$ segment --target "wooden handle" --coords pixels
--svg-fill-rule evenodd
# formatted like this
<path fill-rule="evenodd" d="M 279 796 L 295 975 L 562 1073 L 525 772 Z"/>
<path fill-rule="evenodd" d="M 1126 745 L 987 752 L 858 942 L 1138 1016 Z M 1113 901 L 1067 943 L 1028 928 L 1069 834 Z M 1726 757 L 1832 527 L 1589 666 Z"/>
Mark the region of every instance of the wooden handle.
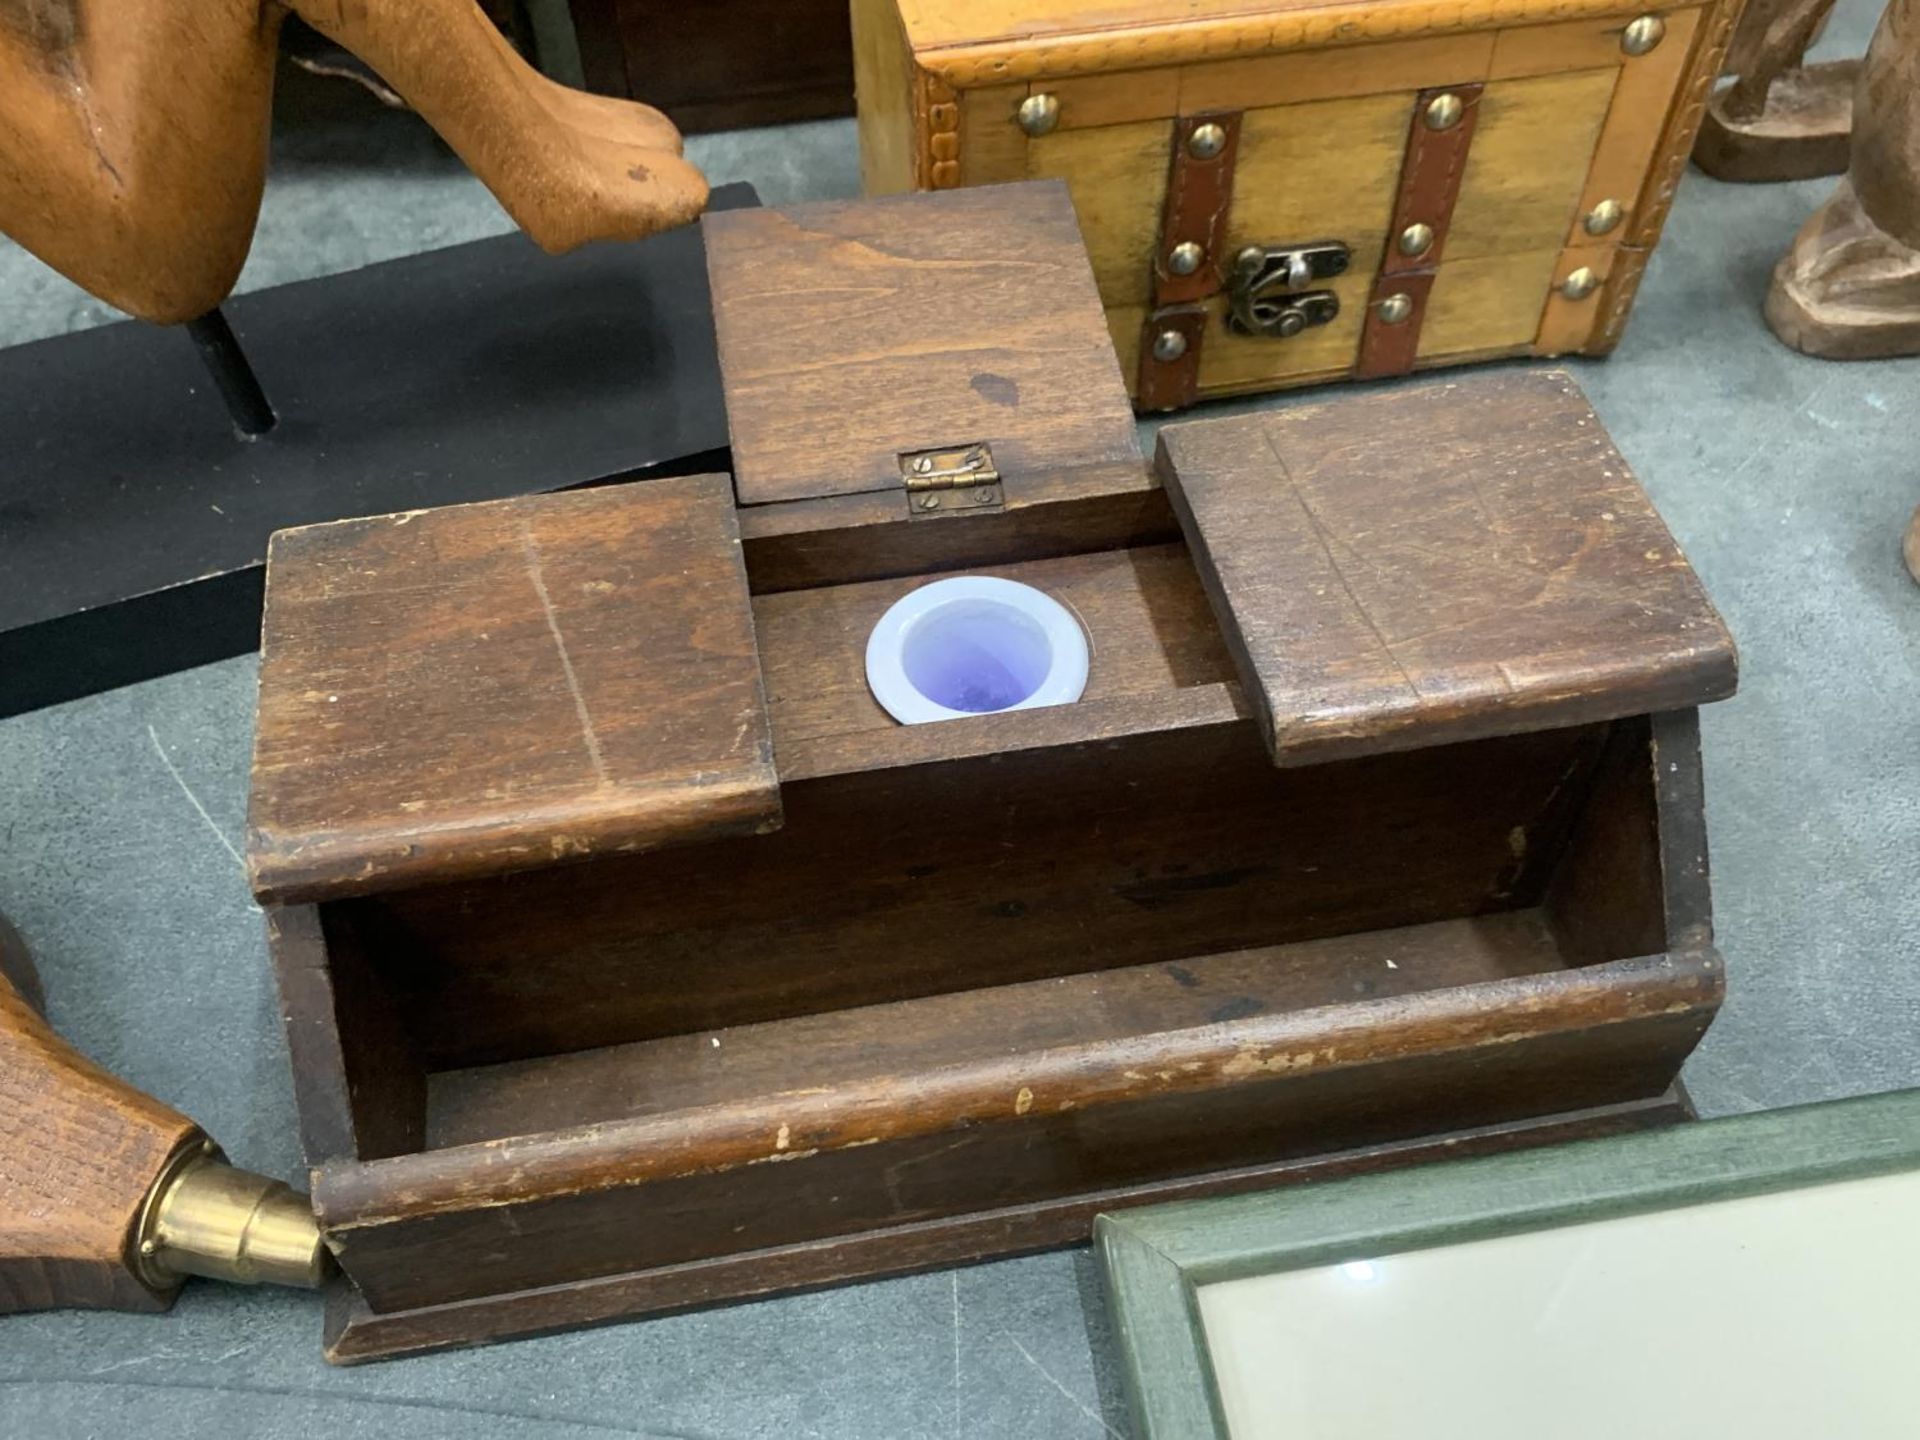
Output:
<path fill-rule="evenodd" d="M 156 1286 L 141 1278 L 132 1247 L 143 1209 L 161 1174 L 181 1153 L 199 1148 L 205 1137 L 193 1122 L 96 1067 L 60 1039 L 22 992 L 34 988 L 33 969 L 16 937 L 0 924 L 0 1312 L 72 1307 L 157 1311 L 169 1305 L 178 1286 Z"/>

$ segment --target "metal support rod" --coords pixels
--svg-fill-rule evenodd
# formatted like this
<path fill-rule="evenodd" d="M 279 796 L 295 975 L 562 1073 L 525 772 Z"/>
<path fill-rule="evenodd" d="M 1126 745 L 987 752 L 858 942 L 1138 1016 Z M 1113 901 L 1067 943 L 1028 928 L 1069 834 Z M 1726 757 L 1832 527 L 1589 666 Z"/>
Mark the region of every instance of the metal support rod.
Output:
<path fill-rule="evenodd" d="M 245 437 L 252 438 L 267 434 L 276 424 L 276 416 L 259 381 L 222 312 L 217 307 L 188 322 L 186 328 L 224 402 L 235 427 Z"/>

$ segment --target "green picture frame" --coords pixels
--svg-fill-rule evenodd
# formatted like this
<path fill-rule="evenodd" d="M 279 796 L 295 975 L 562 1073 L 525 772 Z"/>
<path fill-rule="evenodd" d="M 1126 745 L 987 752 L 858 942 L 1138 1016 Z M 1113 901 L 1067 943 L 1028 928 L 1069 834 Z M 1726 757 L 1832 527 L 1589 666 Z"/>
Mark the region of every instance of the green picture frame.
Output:
<path fill-rule="evenodd" d="M 1319 1183 L 1224 1199 L 1176 1203 L 1098 1217 L 1095 1240 L 1138 1440 L 1229 1440 L 1197 1297 L 1202 1286 L 1249 1277 L 1920 1169 L 1920 1090 L 1907 1090 Z"/>

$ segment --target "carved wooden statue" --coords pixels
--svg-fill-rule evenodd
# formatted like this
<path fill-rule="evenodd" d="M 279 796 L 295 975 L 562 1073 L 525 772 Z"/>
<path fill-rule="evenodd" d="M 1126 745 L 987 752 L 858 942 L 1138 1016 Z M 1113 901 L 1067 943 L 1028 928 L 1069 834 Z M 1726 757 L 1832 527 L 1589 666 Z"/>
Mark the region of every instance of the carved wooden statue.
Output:
<path fill-rule="evenodd" d="M 1920 0 L 1890 0 L 1863 62 L 1856 95 L 1849 170 L 1830 199 L 1809 219 L 1775 270 L 1766 306 L 1767 319 L 1777 335 L 1794 348 L 1826 358 L 1873 358 L 1920 353 L 1920 88 Z"/>
<path fill-rule="evenodd" d="M 559 252 L 596 239 L 634 238 L 689 221 L 705 206 L 706 182 L 680 155 L 680 136 L 664 117 L 647 106 L 578 93 L 548 81 L 519 58 L 472 0 L 43 0 L 0 0 L 0 229 L 88 291 L 134 315 L 157 322 L 186 321 L 213 309 L 233 285 L 249 248 L 263 186 L 277 33 L 289 9 L 367 62 L 433 126 L 541 247 Z"/>
<path fill-rule="evenodd" d="M 1822 31 L 1836 0 L 1748 0 L 1729 47 L 1722 72 L 1732 81 L 1710 97 L 1693 153 L 1694 161 L 1706 172 L 1723 180 L 1757 182 L 1802 179 L 1837 173 L 1846 169 L 1854 90 L 1860 62 L 1856 60 L 1804 64 L 1805 53 Z"/>
<path fill-rule="evenodd" d="M 1799 351 L 1830 359 L 1882 358 L 1920 353 L 1920 0 L 1891 0 L 1869 45 L 1855 93 L 1849 168 L 1832 197 L 1807 221 L 1776 268 L 1766 302 L 1765 315 L 1776 336 Z M 1916 515 L 1904 546 L 1909 567 L 1920 579 L 1920 515 Z"/>

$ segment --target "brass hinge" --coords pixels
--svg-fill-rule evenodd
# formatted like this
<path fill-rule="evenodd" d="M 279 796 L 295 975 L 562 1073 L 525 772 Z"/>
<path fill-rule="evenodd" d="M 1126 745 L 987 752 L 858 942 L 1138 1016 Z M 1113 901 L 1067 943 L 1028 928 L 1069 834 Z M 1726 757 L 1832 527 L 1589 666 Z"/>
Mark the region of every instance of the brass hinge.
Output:
<path fill-rule="evenodd" d="M 984 443 L 907 453 L 898 457 L 910 518 L 920 519 L 998 511 L 1004 504 L 1002 478 L 995 467 L 989 446 Z"/>

